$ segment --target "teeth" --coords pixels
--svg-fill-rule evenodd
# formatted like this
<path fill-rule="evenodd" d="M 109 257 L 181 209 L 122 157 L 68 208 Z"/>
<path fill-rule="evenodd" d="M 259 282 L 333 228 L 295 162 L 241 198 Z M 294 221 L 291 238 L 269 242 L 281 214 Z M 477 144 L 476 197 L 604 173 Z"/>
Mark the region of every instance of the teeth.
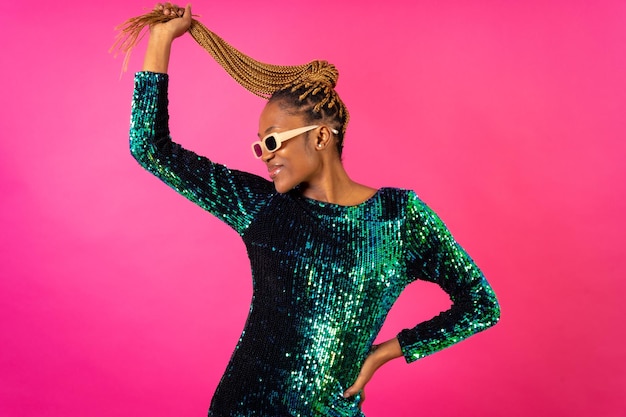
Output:
<path fill-rule="evenodd" d="M 281 170 L 282 168 L 280 167 L 276 167 L 271 170 L 270 170 L 269 174 L 270 178 L 274 178 Z"/>

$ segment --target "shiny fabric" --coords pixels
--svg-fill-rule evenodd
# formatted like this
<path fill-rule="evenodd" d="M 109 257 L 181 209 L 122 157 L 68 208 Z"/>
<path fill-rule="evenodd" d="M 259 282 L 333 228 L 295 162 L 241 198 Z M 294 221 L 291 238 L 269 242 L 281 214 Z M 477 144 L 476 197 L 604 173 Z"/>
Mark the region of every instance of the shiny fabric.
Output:
<path fill-rule="evenodd" d="M 171 141 L 168 126 L 167 75 L 143 72 L 136 74 L 130 135 L 131 153 L 141 165 L 183 195 L 231 226 L 245 242 L 252 270 L 253 297 L 248 318 L 238 344 L 212 400 L 209 416 L 333 416 L 342 417 L 363 415 L 358 406 L 359 395 L 345 399 L 342 394 L 354 381 L 390 309 L 404 288 L 416 278 L 437 283 L 451 298 L 453 306 L 432 319 L 400 332 L 398 338 L 406 361 L 411 362 L 449 346 L 496 323 L 499 317 L 499 307 L 493 291 L 475 264 L 455 241 L 439 218 L 412 191 L 383 187 L 371 198 L 359 205 L 346 207 L 304 198 L 297 189 L 284 194 L 277 193 L 271 182 L 251 174 L 230 169 L 185 149 Z"/>

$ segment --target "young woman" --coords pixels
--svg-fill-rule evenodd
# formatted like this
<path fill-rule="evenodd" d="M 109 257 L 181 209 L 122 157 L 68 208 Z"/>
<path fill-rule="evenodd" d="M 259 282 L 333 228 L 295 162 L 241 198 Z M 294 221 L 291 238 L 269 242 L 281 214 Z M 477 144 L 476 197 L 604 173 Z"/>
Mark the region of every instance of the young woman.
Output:
<path fill-rule="evenodd" d="M 277 85 L 260 116 L 258 140 L 252 145 L 254 156 L 267 166 L 270 181 L 248 173 L 229 169 L 172 143 L 168 126 L 167 73 L 172 41 L 188 31 L 192 22 L 190 5 L 183 10 L 170 5 L 157 5 L 154 13 L 173 18 L 164 23 L 152 24 L 143 70 L 136 74 L 130 135 L 131 152 L 138 162 L 173 188 L 231 226 L 244 240 L 252 266 L 253 298 L 245 328 L 213 398 L 208 416 L 362 416 L 363 389 L 380 365 L 400 356 L 411 362 L 449 346 L 498 322 L 499 307 L 494 293 L 476 265 L 452 237 L 438 217 L 412 191 L 393 188 L 375 189 L 352 181 L 342 165 L 341 154 L 348 113 L 334 89 L 338 74 L 332 65 L 316 61 L 302 70 L 296 78 L 280 86 L 281 79 L 261 74 L 269 84 Z M 372 345 L 391 306 L 406 286 L 417 278 L 437 283 L 452 298 L 453 306 L 436 317 L 399 332 L 396 338 Z"/>

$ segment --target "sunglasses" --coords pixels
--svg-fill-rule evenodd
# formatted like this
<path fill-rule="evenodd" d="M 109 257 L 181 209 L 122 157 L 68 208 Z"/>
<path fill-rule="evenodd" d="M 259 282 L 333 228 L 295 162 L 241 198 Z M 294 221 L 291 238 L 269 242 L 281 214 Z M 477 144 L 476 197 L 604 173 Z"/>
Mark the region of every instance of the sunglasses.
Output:
<path fill-rule="evenodd" d="M 318 125 L 312 125 L 275 133 L 271 133 L 269 134 L 259 141 L 254 142 L 251 146 L 254 156 L 258 159 L 262 157 L 264 147 L 268 152 L 273 152 L 277 150 L 281 147 L 282 143 L 299 135 L 319 127 Z M 337 129 L 330 129 L 334 134 L 338 134 Z"/>

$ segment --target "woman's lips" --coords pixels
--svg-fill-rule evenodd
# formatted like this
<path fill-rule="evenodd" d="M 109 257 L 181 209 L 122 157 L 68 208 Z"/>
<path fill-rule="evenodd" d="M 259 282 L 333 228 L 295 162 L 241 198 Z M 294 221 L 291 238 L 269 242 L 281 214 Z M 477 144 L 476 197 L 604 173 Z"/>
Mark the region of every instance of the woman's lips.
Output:
<path fill-rule="evenodd" d="M 280 165 L 276 165 L 268 167 L 268 170 L 270 179 L 274 179 L 282 169 L 282 166 Z"/>

